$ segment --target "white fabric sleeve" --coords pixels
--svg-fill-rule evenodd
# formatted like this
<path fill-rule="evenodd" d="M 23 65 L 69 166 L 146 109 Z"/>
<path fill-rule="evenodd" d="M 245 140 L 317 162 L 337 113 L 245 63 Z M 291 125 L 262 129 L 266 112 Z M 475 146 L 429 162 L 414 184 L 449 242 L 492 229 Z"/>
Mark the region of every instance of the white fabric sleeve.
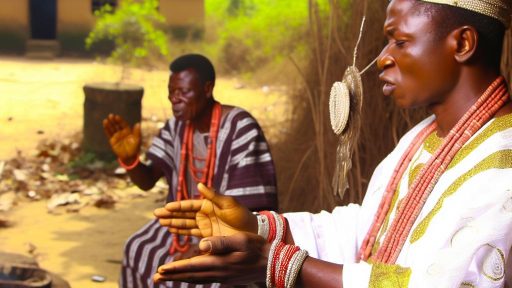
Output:
<path fill-rule="evenodd" d="M 295 244 L 308 251 L 309 256 L 326 261 L 338 264 L 343 264 L 343 287 L 367 287 L 371 272 L 371 266 L 365 262 L 355 263 L 358 250 L 358 219 L 361 207 L 355 204 L 351 204 L 347 206 L 337 207 L 330 213 L 325 211 L 315 214 L 304 212 L 284 214 L 288 221 L 289 225 Z"/>
<path fill-rule="evenodd" d="M 346 264 L 343 266 L 343 288 L 355 288 L 368 287 L 372 268 L 372 265 L 365 262 L 358 263 Z"/>
<path fill-rule="evenodd" d="M 361 207 L 355 204 L 351 204 L 347 206 L 337 207 L 330 213 L 325 211 L 315 214 L 305 212 L 289 213 L 284 214 L 288 221 L 295 244 L 308 251 L 309 256 L 326 261 L 339 264 L 355 262 L 357 250 L 357 234 L 358 216 Z"/>

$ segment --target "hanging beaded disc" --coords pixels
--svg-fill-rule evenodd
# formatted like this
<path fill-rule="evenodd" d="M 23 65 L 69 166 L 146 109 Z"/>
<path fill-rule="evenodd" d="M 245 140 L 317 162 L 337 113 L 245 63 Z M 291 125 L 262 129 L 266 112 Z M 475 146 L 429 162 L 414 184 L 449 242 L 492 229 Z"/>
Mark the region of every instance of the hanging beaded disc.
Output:
<path fill-rule="evenodd" d="M 331 89 L 329 102 L 329 106 L 331 126 L 333 130 L 336 135 L 340 135 L 344 129 L 348 121 L 350 106 L 350 98 L 349 91 L 347 87 L 346 83 L 337 81 L 333 85 Z"/>
<path fill-rule="evenodd" d="M 348 187 L 348 173 L 352 166 L 351 155 L 352 155 L 358 139 L 361 120 L 361 111 L 363 98 L 362 83 L 360 74 L 356 66 L 349 66 L 346 70 L 342 81 L 334 83 L 330 97 L 330 114 L 331 124 L 334 131 L 338 136 L 338 144 L 336 154 L 336 163 L 333 181 L 333 192 L 343 199 L 344 193 Z"/>

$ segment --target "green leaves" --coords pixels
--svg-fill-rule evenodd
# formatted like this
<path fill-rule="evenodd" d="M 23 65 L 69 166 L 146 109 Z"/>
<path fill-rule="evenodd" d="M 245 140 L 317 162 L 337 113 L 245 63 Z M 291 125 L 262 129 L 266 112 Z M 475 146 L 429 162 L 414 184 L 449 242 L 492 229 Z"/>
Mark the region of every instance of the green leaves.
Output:
<path fill-rule="evenodd" d="M 160 56 L 167 56 L 169 53 L 168 41 L 167 36 L 164 30 L 165 19 L 159 12 L 158 8 L 159 0 L 143 0 L 139 1 L 131 0 L 123 0 L 115 10 L 109 5 L 104 6 L 95 12 L 96 19 L 96 23 L 93 29 L 89 34 L 85 41 L 86 48 L 91 49 L 97 43 L 104 40 L 111 40 L 114 44 L 114 49 L 111 53 L 108 59 L 113 62 L 123 64 L 142 66 L 148 66 L 151 59 Z"/>
<path fill-rule="evenodd" d="M 253 71 L 271 63 L 279 62 L 291 55 L 299 53 L 298 57 L 302 56 L 301 52 L 305 49 L 308 39 L 305 37 L 309 21 L 308 0 L 205 0 L 206 15 L 208 23 L 207 27 L 210 31 L 210 35 L 216 35 L 214 44 L 220 59 L 220 63 L 229 71 Z"/>

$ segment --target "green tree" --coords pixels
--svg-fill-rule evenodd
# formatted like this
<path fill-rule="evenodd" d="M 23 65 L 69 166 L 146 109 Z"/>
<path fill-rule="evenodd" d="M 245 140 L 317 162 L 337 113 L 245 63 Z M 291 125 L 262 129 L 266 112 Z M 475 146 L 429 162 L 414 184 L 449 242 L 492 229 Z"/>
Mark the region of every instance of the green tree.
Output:
<path fill-rule="evenodd" d="M 112 41 L 114 45 L 113 49 L 107 60 L 117 64 L 121 64 L 122 70 L 120 82 L 124 80 L 127 66 L 149 66 L 155 58 L 168 56 L 169 52 L 168 38 L 163 28 L 165 23 L 165 17 L 158 12 L 159 0 L 123 0 L 116 9 L 107 4 L 99 10 L 95 12 L 96 20 L 95 26 L 86 39 L 84 44 L 88 50 L 96 43 L 106 40 Z"/>

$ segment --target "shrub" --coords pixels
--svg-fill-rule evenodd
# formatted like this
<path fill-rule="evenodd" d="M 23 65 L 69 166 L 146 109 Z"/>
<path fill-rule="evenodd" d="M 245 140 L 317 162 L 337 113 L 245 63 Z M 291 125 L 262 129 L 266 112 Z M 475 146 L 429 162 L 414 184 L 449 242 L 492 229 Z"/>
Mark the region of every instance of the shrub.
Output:
<path fill-rule="evenodd" d="M 88 36 L 85 41 L 86 48 L 89 49 L 95 44 L 105 40 L 113 41 L 114 47 L 107 60 L 114 63 L 121 64 L 123 67 L 128 66 L 149 66 L 159 57 L 165 57 L 169 54 L 168 39 L 163 27 L 165 20 L 164 16 L 159 13 L 158 8 L 159 0 L 143 0 L 139 1 L 131 0 L 123 0 L 119 6 L 115 9 L 108 5 L 104 6 L 95 12 L 96 20 L 95 26 Z"/>

